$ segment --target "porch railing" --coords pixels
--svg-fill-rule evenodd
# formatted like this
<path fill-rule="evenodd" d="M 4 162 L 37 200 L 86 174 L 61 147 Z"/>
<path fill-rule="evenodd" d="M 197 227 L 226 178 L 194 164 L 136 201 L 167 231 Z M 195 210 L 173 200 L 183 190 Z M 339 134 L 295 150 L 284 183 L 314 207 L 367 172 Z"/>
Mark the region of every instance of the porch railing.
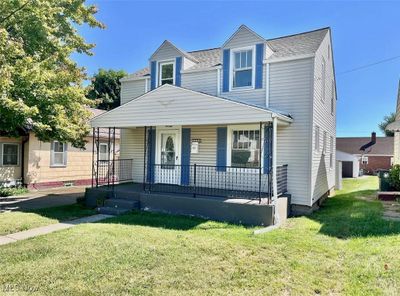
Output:
<path fill-rule="evenodd" d="M 231 198 L 259 199 L 272 197 L 272 170 L 268 173 L 264 175 L 263 168 L 248 168 L 228 166 L 190 165 L 167 165 L 155 164 L 147 166 L 144 187 L 146 191 L 155 192 L 176 193 L 191 194 L 194 196 L 219 196 Z M 287 192 L 287 165 L 277 167 L 278 196 Z"/>
<path fill-rule="evenodd" d="M 93 170 L 92 183 L 93 186 L 108 185 L 113 185 L 117 183 L 128 181 L 133 181 L 133 159 L 117 159 L 113 160 L 102 160 L 94 161 L 93 166 L 94 166 Z"/>

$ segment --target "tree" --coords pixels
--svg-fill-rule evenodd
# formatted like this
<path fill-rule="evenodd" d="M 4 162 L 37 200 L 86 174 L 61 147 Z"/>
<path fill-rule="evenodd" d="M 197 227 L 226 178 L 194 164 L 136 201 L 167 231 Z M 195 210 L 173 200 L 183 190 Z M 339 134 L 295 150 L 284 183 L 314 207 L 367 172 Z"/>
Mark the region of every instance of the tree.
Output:
<path fill-rule="evenodd" d="M 91 83 L 88 87 L 88 91 L 87 98 L 94 100 L 98 100 L 97 108 L 106 110 L 110 110 L 119 106 L 120 104 L 120 95 L 121 85 L 119 81 L 121 78 L 127 75 L 126 71 L 120 70 L 116 71 L 112 70 L 99 69 L 98 73 L 94 74 Z"/>
<path fill-rule="evenodd" d="M 20 130 L 31 129 L 41 141 L 57 140 L 63 142 L 68 142 L 77 147 L 84 147 L 85 137 L 89 131 L 88 121 L 90 114 L 86 107 L 93 103 L 85 97 L 85 89 L 82 82 L 87 78 L 84 69 L 78 66 L 70 57 L 73 52 L 90 55 L 94 44 L 88 44 L 77 32 L 77 26 L 85 24 L 91 27 L 104 28 L 103 24 L 96 20 L 94 14 L 98 11 L 94 5 L 85 5 L 85 0 L 9 0 L 0 2 L 0 133 L 12 136 L 20 136 Z"/>
<path fill-rule="evenodd" d="M 396 114 L 395 113 L 391 113 L 391 114 L 384 116 L 384 117 L 383 121 L 379 124 L 379 128 L 385 135 L 385 136 L 389 137 L 393 137 L 394 135 L 395 134 L 391 131 L 387 131 L 386 128 L 389 124 L 395 121 Z"/>

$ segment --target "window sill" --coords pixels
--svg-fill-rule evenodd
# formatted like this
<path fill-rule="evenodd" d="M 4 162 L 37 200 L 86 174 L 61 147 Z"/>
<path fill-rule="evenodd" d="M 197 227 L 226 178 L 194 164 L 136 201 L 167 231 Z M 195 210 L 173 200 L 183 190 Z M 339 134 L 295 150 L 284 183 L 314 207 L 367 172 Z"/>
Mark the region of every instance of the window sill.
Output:
<path fill-rule="evenodd" d="M 50 165 L 50 168 L 65 168 L 68 166 L 66 165 Z"/>
<path fill-rule="evenodd" d="M 229 92 L 233 92 L 246 91 L 252 91 L 256 89 L 252 86 L 245 86 L 243 87 L 232 87 Z"/>
<path fill-rule="evenodd" d="M 18 164 L 13 165 L 11 164 L 4 164 L 0 165 L 2 167 L 20 167 L 20 165 Z"/>

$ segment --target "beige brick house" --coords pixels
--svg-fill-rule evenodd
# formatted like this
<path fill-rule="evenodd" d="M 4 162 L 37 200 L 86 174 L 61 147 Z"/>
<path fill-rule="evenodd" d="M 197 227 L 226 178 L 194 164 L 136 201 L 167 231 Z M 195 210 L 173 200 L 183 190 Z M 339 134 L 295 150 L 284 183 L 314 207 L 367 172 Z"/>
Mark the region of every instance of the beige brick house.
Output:
<path fill-rule="evenodd" d="M 0 137 L 0 185 L 7 186 L 11 186 L 21 182 L 26 185 L 31 189 L 36 189 L 74 185 L 77 186 L 91 184 L 92 172 L 92 156 L 93 144 L 92 133 L 87 137 L 85 149 L 78 149 L 67 143 L 61 143 L 57 141 L 50 142 L 43 142 L 38 139 L 33 132 L 28 132 L 26 135 L 19 138 Z M 110 148 L 108 142 L 108 130 L 100 131 L 100 140 L 99 147 L 101 159 L 107 159 L 110 152 Z M 119 133 L 117 130 L 116 135 L 116 149 L 117 156 L 119 151 Z M 104 112 L 103 110 L 95 109 L 91 109 L 94 117 Z"/>

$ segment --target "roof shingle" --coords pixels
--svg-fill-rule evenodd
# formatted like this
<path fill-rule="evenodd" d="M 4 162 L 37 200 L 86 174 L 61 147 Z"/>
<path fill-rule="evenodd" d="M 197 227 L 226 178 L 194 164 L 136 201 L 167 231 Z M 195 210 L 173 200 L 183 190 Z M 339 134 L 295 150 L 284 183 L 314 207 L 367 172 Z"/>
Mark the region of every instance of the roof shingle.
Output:
<path fill-rule="evenodd" d="M 345 138 L 336 138 L 336 148 L 337 150 L 352 154 L 362 154 L 362 151 L 360 151 L 360 147 L 370 142 L 372 138 L 368 137 L 349 137 Z M 384 155 L 393 156 L 394 150 L 394 137 L 376 137 L 376 144 L 372 146 L 368 149 L 365 154 L 374 155 Z"/>
<path fill-rule="evenodd" d="M 311 54 L 315 53 L 324 38 L 329 30 L 329 27 L 316 30 L 272 39 L 267 39 L 265 40 L 268 45 L 274 52 L 270 58 L 270 59 L 288 57 Z M 198 62 L 187 70 L 192 70 L 211 69 L 221 64 L 221 48 L 213 48 L 202 50 L 192 51 L 187 53 L 195 58 Z M 127 76 L 121 80 L 144 77 L 151 75 L 148 66 Z"/>

